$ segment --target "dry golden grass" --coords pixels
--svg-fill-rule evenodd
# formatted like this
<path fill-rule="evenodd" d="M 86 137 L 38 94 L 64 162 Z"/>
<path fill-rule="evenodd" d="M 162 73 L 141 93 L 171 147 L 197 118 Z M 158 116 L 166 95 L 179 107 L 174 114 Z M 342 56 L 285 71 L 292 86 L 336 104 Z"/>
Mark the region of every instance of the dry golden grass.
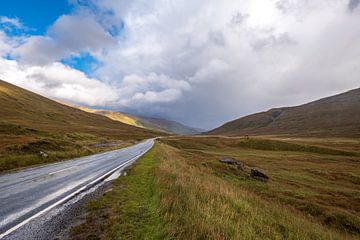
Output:
<path fill-rule="evenodd" d="M 137 140 L 119 140 L 104 138 L 92 135 L 72 133 L 71 134 L 62 135 L 64 134 L 40 136 L 42 135 L 25 136 L 21 135 L 16 136 L 10 135 L 0 135 L 0 172 L 12 170 L 31 166 L 45 164 L 79 157 L 83 156 L 116 149 L 125 147 L 136 143 Z M 49 157 L 42 157 L 39 153 L 42 151 L 47 153 Z M 112 144 L 106 145 L 97 145 L 101 142 L 108 142 Z"/>
<path fill-rule="evenodd" d="M 124 113 L 110 111 L 104 110 L 97 110 L 89 108 L 83 107 L 79 107 L 79 109 L 90 113 L 93 113 L 105 116 L 115 121 L 116 121 L 130 125 L 142 128 L 146 128 L 144 126 L 140 124 L 138 120 L 134 117 L 130 117 L 129 115 L 122 114 Z"/>
<path fill-rule="evenodd" d="M 90 204 L 87 222 L 76 229 L 75 239 L 86 239 L 88 230 L 97 239 L 256 239 L 359 239 L 359 226 L 359 161 L 358 156 L 344 156 L 345 152 L 330 151 L 322 148 L 308 148 L 259 140 L 259 143 L 240 144 L 244 139 L 193 137 L 162 138 L 154 149 L 138 161 L 127 177 L 121 177 L 114 183 L 112 191 Z M 248 177 L 249 167 L 263 168 L 270 177 L 269 182 L 264 183 Z M 245 172 L 240 171 L 235 167 L 223 164 L 218 161 L 221 156 L 231 156 L 246 164 Z M 257 148 L 273 149 L 277 150 L 258 150 Z"/>
<path fill-rule="evenodd" d="M 334 230 L 324 227 L 315 219 L 305 216 L 292 208 L 275 201 L 268 201 L 248 190 L 217 176 L 209 167 L 193 162 L 204 158 L 199 155 L 193 155 L 193 160 L 183 156 L 182 152 L 166 145 L 161 145 L 162 160 L 156 173 L 161 199 L 160 209 L 164 217 L 168 237 L 178 239 L 335 239 L 352 238 L 349 236 L 343 235 Z"/>
<path fill-rule="evenodd" d="M 209 138 L 172 138 L 161 140 L 166 143 L 177 147 L 190 162 L 197 166 L 205 166 L 213 171 L 213 174 L 224 179 L 230 184 L 234 184 L 240 188 L 251 192 L 270 202 L 277 202 L 294 209 L 319 221 L 330 228 L 346 233 L 346 232 L 360 235 L 360 157 L 356 153 L 352 156 L 346 152 L 329 151 L 330 147 L 324 148 L 300 147 L 286 144 L 259 139 Z M 270 175 L 270 181 L 266 184 L 260 183 L 249 178 L 244 173 L 218 162 L 221 156 L 233 157 L 246 164 L 248 168 L 255 167 L 262 169 Z M 243 143 L 251 140 L 252 144 Z"/>

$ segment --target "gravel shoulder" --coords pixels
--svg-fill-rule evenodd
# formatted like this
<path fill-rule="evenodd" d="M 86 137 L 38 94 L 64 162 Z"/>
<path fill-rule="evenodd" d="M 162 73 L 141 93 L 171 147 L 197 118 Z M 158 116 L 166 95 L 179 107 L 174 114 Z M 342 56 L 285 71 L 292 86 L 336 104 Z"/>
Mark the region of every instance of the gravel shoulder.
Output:
<path fill-rule="evenodd" d="M 111 181 L 104 181 L 82 193 L 60 206 L 54 208 L 43 215 L 31 221 L 3 239 L 6 240 L 63 240 L 68 239 L 70 229 L 74 226 L 82 223 L 85 219 L 85 213 L 84 206 L 88 201 L 99 197 L 111 187 Z"/>

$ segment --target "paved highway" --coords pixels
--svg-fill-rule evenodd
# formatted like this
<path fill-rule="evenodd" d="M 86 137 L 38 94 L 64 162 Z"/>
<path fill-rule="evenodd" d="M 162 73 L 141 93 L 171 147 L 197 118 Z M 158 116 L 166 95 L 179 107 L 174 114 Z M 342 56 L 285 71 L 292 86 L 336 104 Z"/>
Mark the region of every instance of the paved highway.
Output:
<path fill-rule="evenodd" d="M 154 140 L 150 139 L 133 146 L 117 150 L 53 164 L 23 170 L 8 174 L 0 175 L 0 239 L 34 218 L 69 199 L 75 195 L 100 181 L 121 167 L 130 163 L 146 152 L 153 146 Z"/>

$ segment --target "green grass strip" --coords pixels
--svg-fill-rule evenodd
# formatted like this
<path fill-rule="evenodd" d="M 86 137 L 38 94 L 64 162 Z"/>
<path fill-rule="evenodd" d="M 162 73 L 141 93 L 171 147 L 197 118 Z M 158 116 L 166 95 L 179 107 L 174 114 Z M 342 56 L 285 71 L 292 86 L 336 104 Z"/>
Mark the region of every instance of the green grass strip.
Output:
<path fill-rule="evenodd" d="M 155 189 L 155 180 L 154 171 L 158 162 L 158 157 L 156 156 L 157 146 L 156 146 L 142 157 L 127 171 L 127 175 L 119 177 L 113 184 L 112 190 L 106 193 L 100 198 L 87 204 L 88 215 L 85 223 L 74 228 L 72 232 L 72 239 L 162 239 L 162 234 L 163 224 L 158 211 L 159 207 L 159 197 Z"/>

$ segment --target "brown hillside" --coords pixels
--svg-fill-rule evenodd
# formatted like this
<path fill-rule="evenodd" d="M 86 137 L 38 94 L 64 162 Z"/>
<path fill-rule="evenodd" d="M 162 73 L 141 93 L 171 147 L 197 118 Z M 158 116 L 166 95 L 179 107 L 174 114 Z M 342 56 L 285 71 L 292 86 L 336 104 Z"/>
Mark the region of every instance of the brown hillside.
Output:
<path fill-rule="evenodd" d="M 209 132 L 206 134 L 219 135 L 227 135 L 231 136 L 251 134 L 252 135 L 287 135 L 322 136 L 345 137 L 360 137 L 360 89 L 356 89 L 337 95 L 321 99 L 304 105 L 293 107 L 276 108 L 268 111 L 254 114 L 229 122 L 220 127 Z"/>
<path fill-rule="evenodd" d="M 138 127 L 147 129 L 157 131 L 173 134 L 184 135 L 192 135 L 200 133 L 198 130 L 180 123 L 178 122 L 165 119 L 158 118 L 154 118 L 142 116 L 137 116 L 125 113 L 106 110 L 98 110 L 85 107 L 77 107 L 84 111 L 101 115 L 105 116 L 113 120 L 117 121 Z"/>
<path fill-rule="evenodd" d="M 58 161 L 115 149 L 127 146 L 143 139 L 149 138 L 165 134 L 124 124 L 96 114 L 88 113 L 72 107 L 64 105 L 8 83 L 0 80 L 0 172 L 13 169 L 35 165 L 49 163 Z M 45 152 L 48 157 L 42 157 L 41 152 Z"/>
<path fill-rule="evenodd" d="M 124 124 L 96 114 L 88 113 L 72 107 L 64 105 L 31 92 L 0 80 L 0 107 L 1 125 L 17 125 L 28 128 L 49 132 L 68 133 L 74 132 L 88 133 L 96 135 L 109 136 L 116 136 L 120 138 L 148 138 L 156 135 L 157 133 L 125 124 Z"/>

